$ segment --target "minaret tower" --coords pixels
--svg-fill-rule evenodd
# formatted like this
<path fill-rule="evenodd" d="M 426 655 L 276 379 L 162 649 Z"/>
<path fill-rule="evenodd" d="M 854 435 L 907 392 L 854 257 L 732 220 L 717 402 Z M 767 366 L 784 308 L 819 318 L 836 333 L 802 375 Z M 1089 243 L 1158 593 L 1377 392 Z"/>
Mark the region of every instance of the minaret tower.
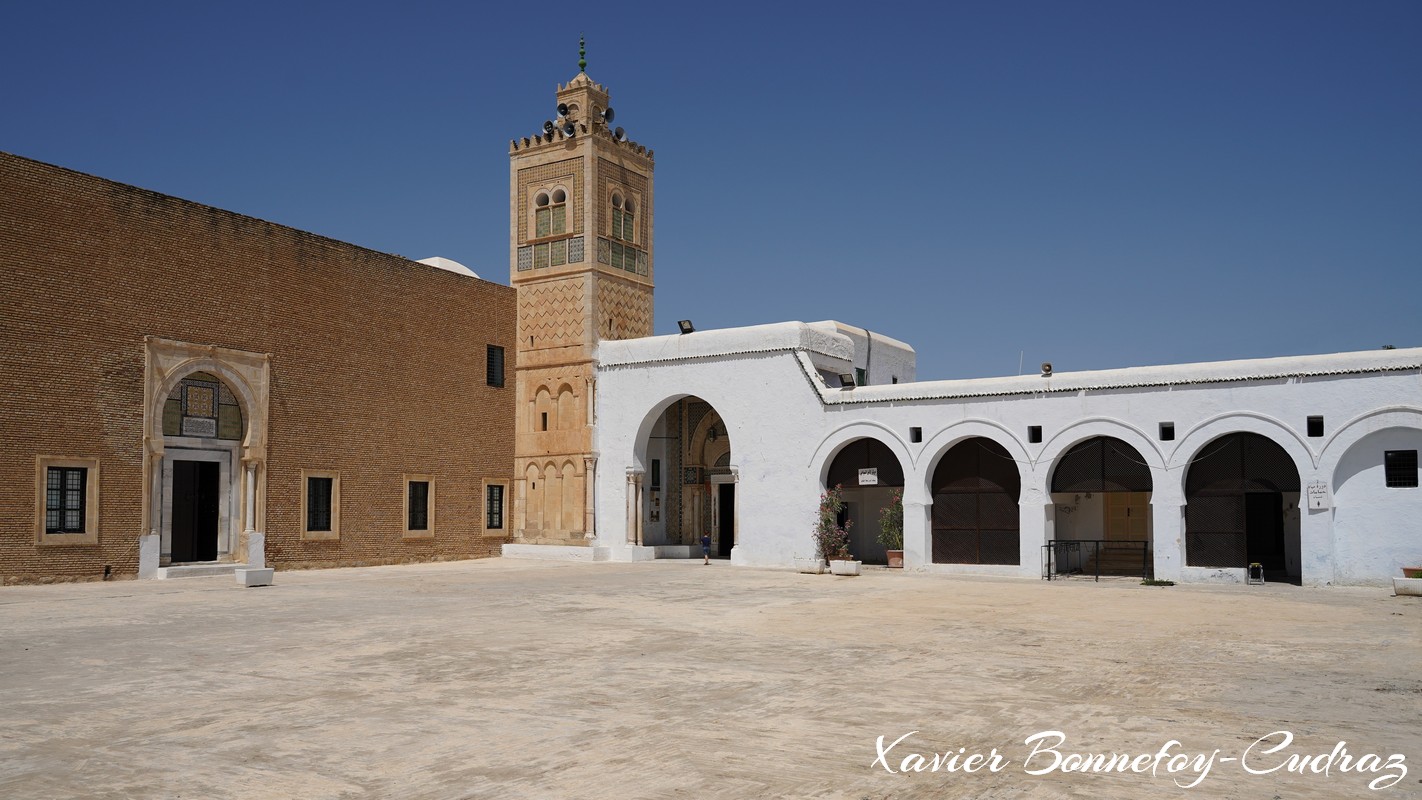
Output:
<path fill-rule="evenodd" d="M 511 179 L 510 278 L 518 294 L 517 400 L 513 537 L 517 543 L 590 546 L 595 536 L 593 493 L 597 454 L 592 451 L 595 407 L 595 347 L 600 340 L 651 336 L 653 327 L 653 151 L 627 140 L 621 129 L 614 126 L 608 91 L 586 75 L 585 46 L 580 38 L 579 72 L 556 92 L 556 118 L 545 121 L 537 134 L 510 142 Z"/>

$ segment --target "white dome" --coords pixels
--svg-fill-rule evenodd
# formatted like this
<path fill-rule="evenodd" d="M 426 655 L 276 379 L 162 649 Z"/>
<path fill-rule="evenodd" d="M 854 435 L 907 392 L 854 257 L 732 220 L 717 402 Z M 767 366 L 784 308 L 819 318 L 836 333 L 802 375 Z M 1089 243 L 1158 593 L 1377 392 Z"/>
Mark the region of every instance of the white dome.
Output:
<path fill-rule="evenodd" d="M 462 264 L 453 260 L 441 257 L 429 257 L 431 258 L 420 259 L 418 262 L 448 271 L 476 278 L 479 277 L 477 273 Z"/>

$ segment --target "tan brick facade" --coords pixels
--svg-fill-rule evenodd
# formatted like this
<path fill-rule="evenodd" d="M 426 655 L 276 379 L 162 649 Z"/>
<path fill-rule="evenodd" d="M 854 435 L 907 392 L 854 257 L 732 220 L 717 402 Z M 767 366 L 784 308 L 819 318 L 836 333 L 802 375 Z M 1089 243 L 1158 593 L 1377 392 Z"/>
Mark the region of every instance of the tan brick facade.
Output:
<path fill-rule="evenodd" d="M 135 575 L 139 565 L 139 539 L 150 527 L 143 510 L 151 488 L 145 460 L 145 337 L 270 356 L 266 427 L 257 495 L 269 562 L 280 568 L 388 563 L 496 555 L 508 531 L 484 531 L 486 483 L 507 483 L 514 473 L 516 295 L 513 289 L 244 216 L 0 153 L 0 291 L 5 310 L 0 316 L 0 576 L 5 582 Z M 35 534 L 44 458 L 95 463 L 97 544 Z M 339 536 L 303 539 L 303 472 L 339 475 Z M 432 535 L 408 535 L 406 485 L 409 474 L 430 481 Z M 486 385 L 486 345 L 504 347 L 508 377 L 503 389 Z M 232 528 L 243 525 L 242 503 L 233 500 Z"/>

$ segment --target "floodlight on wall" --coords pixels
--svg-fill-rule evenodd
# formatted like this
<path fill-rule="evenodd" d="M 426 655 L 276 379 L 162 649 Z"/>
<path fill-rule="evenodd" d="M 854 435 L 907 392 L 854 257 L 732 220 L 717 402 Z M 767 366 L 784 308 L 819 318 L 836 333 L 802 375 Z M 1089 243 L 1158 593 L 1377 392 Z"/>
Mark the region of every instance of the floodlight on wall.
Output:
<path fill-rule="evenodd" d="M 686 334 L 693 333 L 695 329 L 691 321 L 689 320 L 680 320 L 677 322 L 681 334 Z"/>
<path fill-rule="evenodd" d="M 714 442 L 718 439 L 719 433 L 714 425 L 708 429 L 708 434 L 707 434 L 709 442 Z"/>
<path fill-rule="evenodd" d="M 1041 377 L 1051 377 L 1053 373 L 1053 366 L 1051 362 L 1042 362 L 1041 367 Z"/>
<path fill-rule="evenodd" d="M 855 377 L 853 373 L 842 373 L 838 376 L 841 382 L 841 388 L 846 389 L 853 389 L 856 385 Z"/>

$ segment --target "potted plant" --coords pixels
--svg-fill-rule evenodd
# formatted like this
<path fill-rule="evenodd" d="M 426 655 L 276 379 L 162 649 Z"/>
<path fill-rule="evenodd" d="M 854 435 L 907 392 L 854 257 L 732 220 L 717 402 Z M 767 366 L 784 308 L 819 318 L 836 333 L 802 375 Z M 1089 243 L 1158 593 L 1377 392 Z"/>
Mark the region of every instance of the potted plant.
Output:
<path fill-rule="evenodd" d="M 849 529 L 852 523 L 848 519 L 842 527 L 839 523 L 839 517 L 844 508 L 844 502 L 842 496 L 842 485 L 836 485 L 834 489 L 828 490 L 821 495 L 814 532 L 814 537 L 819 557 L 828 560 L 831 573 L 837 575 L 858 575 L 860 570 L 860 562 L 853 560 L 849 550 Z"/>
<path fill-rule="evenodd" d="M 1404 578 L 1393 578 L 1394 593 L 1398 596 L 1422 596 L 1422 567 L 1403 567 Z"/>
<path fill-rule="evenodd" d="M 886 549 L 887 563 L 890 568 L 903 568 L 903 516 L 902 489 L 897 488 L 892 490 L 890 504 L 881 508 L 879 517 L 880 531 L 876 540 Z"/>

